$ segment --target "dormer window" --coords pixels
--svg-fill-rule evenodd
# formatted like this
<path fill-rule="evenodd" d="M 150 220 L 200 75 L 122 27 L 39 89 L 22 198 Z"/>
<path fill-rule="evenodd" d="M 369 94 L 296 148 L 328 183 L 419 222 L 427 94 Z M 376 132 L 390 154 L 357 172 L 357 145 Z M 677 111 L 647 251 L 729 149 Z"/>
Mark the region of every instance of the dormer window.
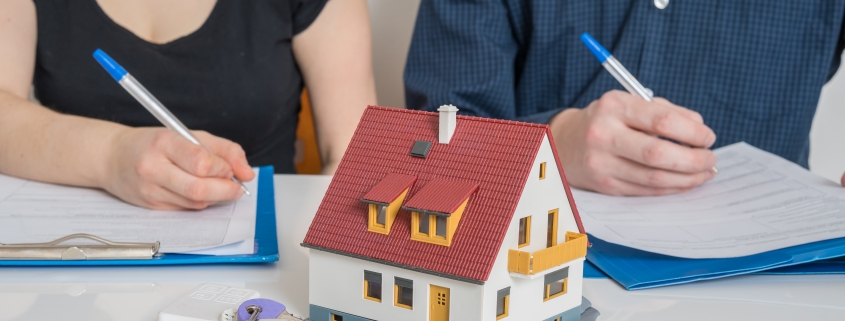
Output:
<path fill-rule="evenodd" d="M 418 241 L 445 246 L 450 246 L 453 238 L 465 209 L 469 201 L 470 195 L 478 188 L 477 184 L 465 181 L 457 181 L 441 179 L 433 179 L 411 198 L 402 208 L 411 212 L 411 239 Z"/>
<path fill-rule="evenodd" d="M 411 186 L 416 180 L 415 176 L 400 174 L 389 174 L 365 194 L 361 199 L 361 201 L 368 204 L 367 218 L 368 224 L 368 231 L 388 235 L 392 225 L 405 198 Z"/>

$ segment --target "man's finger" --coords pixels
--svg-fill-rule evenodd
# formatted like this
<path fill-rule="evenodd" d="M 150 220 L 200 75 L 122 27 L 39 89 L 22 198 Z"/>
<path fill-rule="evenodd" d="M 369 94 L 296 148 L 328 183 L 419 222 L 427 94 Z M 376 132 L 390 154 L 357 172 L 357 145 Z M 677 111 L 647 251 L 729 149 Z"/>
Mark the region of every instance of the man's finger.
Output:
<path fill-rule="evenodd" d="M 841 179 L 841 184 L 844 188 L 845 186 L 845 173 L 843 173 L 843 175 Z"/>
<path fill-rule="evenodd" d="M 673 107 L 682 115 L 696 122 L 704 124 L 703 116 L 699 113 L 690 109 L 678 106 L 665 99 L 661 97 L 654 97 L 652 102 L 664 105 L 669 107 Z"/>
<path fill-rule="evenodd" d="M 612 152 L 619 156 L 648 167 L 690 174 L 694 174 L 711 170 L 716 162 L 716 158 L 712 151 L 705 149 L 687 147 L 634 130 L 628 129 L 627 133 L 620 134 L 613 137 L 613 148 Z"/>
<path fill-rule="evenodd" d="M 688 110 L 678 106 L 670 106 L 663 103 L 648 102 L 633 96 L 621 98 L 626 107 L 624 113 L 623 122 L 627 125 L 638 130 L 696 147 L 709 148 L 715 141 L 716 137 L 714 131 L 699 121 L 691 119 Z"/>
<path fill-rule="evenodd" d="M 203 178 L 193 176 L 175 165 L 169 164 L 164 164 L 154 180 L 165 188 L 191 201 L 204 202 L 214 202 L 239 199 L 243 194 L 240 185 L 234 182 L 229 179 L 209 177 Z"/>
<path fill-rule="evenodd" d="M 242 181 L 251 181 L 255 176 L 254 172 L 248 162 L 244 151 L 240 145 L 226 139 L 211 135 L 208 132 L 195 132 L 195 134 L 209 149 L 213 153 L 227 162 L 233 171 L 235 177 Z"/>
<path fill-rule="evenodd" d="M 684 189 L 696 187 L 704 183 L 713 178 L 715 174 L 709 170 L 690 174 L 664 170 L 646 166 L 623 158 L 611 158 L 609 166 L 610 175 L 621 180 L 643 186 L 655 188 L 673 188 Z"/>

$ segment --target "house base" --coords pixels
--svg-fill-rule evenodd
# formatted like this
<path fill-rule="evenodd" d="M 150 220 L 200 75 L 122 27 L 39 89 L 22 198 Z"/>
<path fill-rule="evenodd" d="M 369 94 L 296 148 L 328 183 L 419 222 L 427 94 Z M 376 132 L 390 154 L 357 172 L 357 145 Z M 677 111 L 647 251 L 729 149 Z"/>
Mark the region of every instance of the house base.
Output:
<path fill-rule="evenodd" d="M 577 306 L 564 312 L 551 317 L 542 321 L 580 321 L 581 317 L 581 306 Z"/>
<path fill-rule="evenodd" d="M 343 321 L 374 321 L 376 320 L 369 319 L 346 313 L 329 309 L 319 306 L 311 304 L 309 314 L 310 315 L 309 319 L 312 321 L 330 321 L 339 320 L 339 318 L 333 318 L 333 315 L 341 317 Z"/>
<path fill-rule="evenodd" d="M 311 304 L 310 307 L 310 321 L 331 321 L 335 320 L 332 315 L 341 317 L 343 321 L 376 321 L 374 320 L 338 311 Z M 568 310 L 564 312 L 546 319 L 542 321 L 580 321 L 581 317 L 581 307 L 579 306 Z"/>

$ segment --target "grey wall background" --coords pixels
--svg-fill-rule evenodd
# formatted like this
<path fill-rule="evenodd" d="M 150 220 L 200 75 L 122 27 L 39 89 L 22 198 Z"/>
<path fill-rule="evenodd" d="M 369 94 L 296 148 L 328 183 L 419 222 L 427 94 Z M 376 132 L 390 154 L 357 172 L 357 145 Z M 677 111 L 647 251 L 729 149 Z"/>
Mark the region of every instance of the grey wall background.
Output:
<path fill-rule="evenodd" d="M 416 15 L 420 0 L 368 0 L 373 33 L 373 52 L 374 70 L 379 104 L 383 106 L 405 107 L 402 75 Z M 845 170 L 845 72 L 840 70 L 832 81 L 826 85 L 823 91 L 811 134 L 811 144 L 810 166 L 812 171 L 837 182 Z"/>

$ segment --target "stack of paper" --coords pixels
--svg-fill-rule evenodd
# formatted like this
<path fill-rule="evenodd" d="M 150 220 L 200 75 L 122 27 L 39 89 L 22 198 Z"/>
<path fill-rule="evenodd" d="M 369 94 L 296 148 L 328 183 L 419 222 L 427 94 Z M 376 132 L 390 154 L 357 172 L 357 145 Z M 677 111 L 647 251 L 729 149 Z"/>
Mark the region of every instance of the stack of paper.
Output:
<path fill-rule="evenodd" d="M 587 231 L 602 240 L 646 251 L 685 258 L 721 258 L 745 256 L 822 240 L 845 237 L 845 188 L 814 174 L 795 164 L 744 143 L 739 143 L 716 150 L 719 173 L 713 180 L 687 193 L 656 197 L 614 197 L 573 189 L 573 195 Z"/>
<path fill-rule="evenodd" d="M 151 243 L 159 241 L 161 245 L 160 253 L 170 253 L 218 255 L 253 254 L 254 250 L 256 211 L 258 195 L 258 178 L 246 184 L 247 188 L 253 192 L 253 196 L 245 196 L 237 201 L 218 204 L 201 211 L 154 211 L 130 205 L 100 190 L 46 184 L 0 175 L 0 243 L 11 244 L 48 242 L 74 233 L 87 233 L 116 242 L 136 242 Z"/>

